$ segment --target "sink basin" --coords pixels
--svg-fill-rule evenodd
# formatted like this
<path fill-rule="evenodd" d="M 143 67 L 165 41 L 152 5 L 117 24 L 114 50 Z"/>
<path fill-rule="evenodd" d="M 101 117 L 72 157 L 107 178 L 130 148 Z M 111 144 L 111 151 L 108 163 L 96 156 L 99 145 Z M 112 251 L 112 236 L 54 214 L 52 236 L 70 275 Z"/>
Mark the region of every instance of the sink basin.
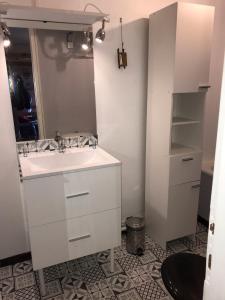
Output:
<path fill-rule="evenodd" d="M 61 173 L 79 170 L 87 168 L 87 169 L 107 166 L 111 165 L 120 164 L 118 160 L 99 147 L 97 147 L 94 149 L 87 147 L 82 148 L 75 148 L 67 149 L 64 153 L 54 152 L 32 153 L 28 154 L 28 157 L 24 157 L 20 154 L 20 161 L 22 172 L 23 179 L 40 176 L 47 176 L 52 175 L 56 173 Z"/>

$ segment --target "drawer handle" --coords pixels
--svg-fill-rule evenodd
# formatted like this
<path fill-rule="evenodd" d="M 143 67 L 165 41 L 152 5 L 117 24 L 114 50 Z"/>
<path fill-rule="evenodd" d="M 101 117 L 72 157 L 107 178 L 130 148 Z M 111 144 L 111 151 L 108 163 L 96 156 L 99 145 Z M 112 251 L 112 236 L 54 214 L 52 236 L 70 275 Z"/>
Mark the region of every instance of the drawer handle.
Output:
<path fill-rule="evenodd" d="M 182 158 L 182 161 L 185 162 L 191 161 L 195 159 L 192 157 L 188 157 L 186 158 Z"/>
<path fill-rule="evenodd" d="M 74 197 L 84 196 L 89 194 L 89 192 L 84 192 L 75 194 L 67 195 L 66 197 L 67 199 L 76 198 Z"/>
<path fill-rule="evenodd" d="M 192 188 L 192 189 L 196 189 L 200 188 L 200 184 L 195 184 L 197 185 L 193 185 Z"/>
<path fill-rule="evenodd" d="M 91 237 L 91 235 L 90 234 L 87 234 L 83 235 L 72 238 L 69 239 L 69 242 L 73 242 L 84 239 Z"/>
<path fill-rule="evenodd" d="M 211 88 L 211 85 L 204 84 L 200 84 L 199 87 L 201 89 L 206 89 Z"/>

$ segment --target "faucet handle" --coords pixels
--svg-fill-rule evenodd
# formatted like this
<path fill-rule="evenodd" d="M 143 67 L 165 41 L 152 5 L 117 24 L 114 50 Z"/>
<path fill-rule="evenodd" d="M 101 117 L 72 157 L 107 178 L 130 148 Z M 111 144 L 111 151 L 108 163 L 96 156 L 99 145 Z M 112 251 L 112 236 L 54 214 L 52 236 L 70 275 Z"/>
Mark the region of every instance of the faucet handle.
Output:
<path fill-rule="evenodd" d="M 29 153 L 28 146 L 24 144 L 23 149 L 23 156 L 26 157 L 28 156 L 28 151 Z"/>
<path fill-rule="evenodd" d="M 58 130 L 57 129 L 54 140 L 57 142 L 59 142 L 61 140 L 61 136 Z"/>

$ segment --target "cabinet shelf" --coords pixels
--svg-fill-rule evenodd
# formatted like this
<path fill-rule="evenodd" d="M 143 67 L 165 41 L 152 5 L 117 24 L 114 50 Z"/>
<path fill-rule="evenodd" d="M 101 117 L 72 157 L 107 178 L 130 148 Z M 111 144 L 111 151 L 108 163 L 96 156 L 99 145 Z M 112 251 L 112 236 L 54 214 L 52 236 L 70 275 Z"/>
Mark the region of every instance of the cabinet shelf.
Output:
<path fill-rule="evenodd" d="M 201 122 L 198 120 L 194 120 L 182 117 L 176 117 L 178 116 L 174 117 L 173 116 L 172 122 L 172 126 L 188 125 L 194 124 L 198 124 Z"/>
<path fill-rule="evenodd" d="M 190 146 L 183 145 L 181 144 L 173 143 L 172 142 L 171 147 L 170 155 L 174 155 L 185 154 L 195 152 L 199 150 Z"/>

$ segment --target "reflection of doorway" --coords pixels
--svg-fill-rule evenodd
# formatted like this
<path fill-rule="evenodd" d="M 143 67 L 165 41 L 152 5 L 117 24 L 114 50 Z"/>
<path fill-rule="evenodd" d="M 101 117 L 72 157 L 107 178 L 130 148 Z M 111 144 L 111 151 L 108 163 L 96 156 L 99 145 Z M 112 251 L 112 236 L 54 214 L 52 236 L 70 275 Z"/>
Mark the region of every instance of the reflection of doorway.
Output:
<path fill-rule="evenodd" d="M 39 139 L 39 134 L 37 116 L 36 103 L 33 78 L 32 67 L 31 51 L 30 44 L 29 33 L 28 29 L 20 28 L 10 28 L 11 36 L 11 46 L 5 50 L 9 81 L 10 92 L 13 115 L 16 140 L 19 141 L 34 140 Z"/>

